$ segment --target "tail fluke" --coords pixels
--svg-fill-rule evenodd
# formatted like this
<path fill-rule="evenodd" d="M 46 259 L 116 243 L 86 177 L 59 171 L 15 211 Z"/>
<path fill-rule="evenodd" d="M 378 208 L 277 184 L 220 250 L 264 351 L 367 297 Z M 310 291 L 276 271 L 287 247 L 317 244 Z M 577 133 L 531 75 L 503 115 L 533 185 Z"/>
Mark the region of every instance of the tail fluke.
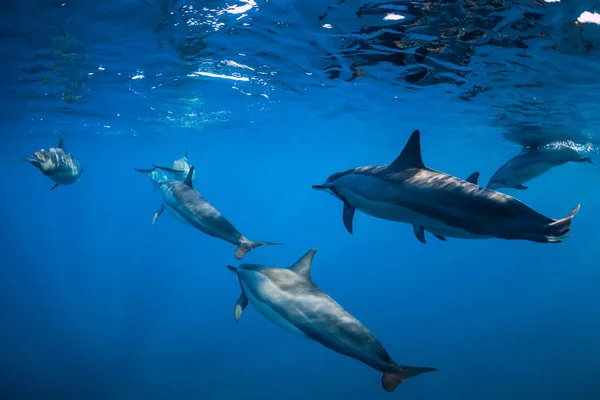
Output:
<path fill-rule="evenodd" d="M 562 236 L 570 231 L 573 217 L 577 214 L 580 208 L 579 203 L 569 214 L 569 215 L 563 218 L 549 224 L 549 229 L 551 237 L 556 239 Z"/>
<path fill-rule="evenodd" d="M 385 372 L 382 377 L 382 385 L 384 389 L 388 392 L 392 392 L 396 389 L 398 385 L 407 380 L 421 374 L 428 372 L 432 372 L 437 370 L 436 368 L 424 367 L 398 366 L 397 370 L 393 372 Z"/>
<path fill-rule="evenodd" d="M 250 241 L 242 236 L 241 240 L 241 244 L 237 248 L 233 256 L 240 261 L 247 253 L 256 248 L 265 245 L 283 245 L 283 243 L 272 242 L 262 241 Z"/>

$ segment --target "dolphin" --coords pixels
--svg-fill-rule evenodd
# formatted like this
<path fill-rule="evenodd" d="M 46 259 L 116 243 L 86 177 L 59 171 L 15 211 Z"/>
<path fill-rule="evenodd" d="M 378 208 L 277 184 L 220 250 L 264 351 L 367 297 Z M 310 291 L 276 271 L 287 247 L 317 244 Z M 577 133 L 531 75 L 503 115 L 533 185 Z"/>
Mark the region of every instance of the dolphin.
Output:
<path fill-rule="evenodd" d="M 556 221 L 537 212 L 513 197 L 426 167 L 422 161 L 420 143 L 420 131 L 415 129 L 400 155 L 390 164 L 352 168 L 331 175 L 324 184 L 312 185 L 313 189 L 326 191 L 343 202 L 343 221 L 348 232 L 352 233 L 355 210 L 358 209 L 369 215 L 382 219 L 407 223 L 418 227 L 422 226 L 437 234 L 471 239 L 478 238 L 492 238 L 525 240 L 543 243 L 562 242 L 562 236 L 570 231 L 572 219 L 581 206 L 576 206 L 568 216 Z"/>
<path fill-rule="evenodd" d="M 162 170 L 171 174 L 175 180 L 183 181 L 187 177 L 189 170 L 190 172 L 191 167 L 187 159 L 188 151 L 187 153 L 187 149 L 183 157 L 174 161 L 171 167 L 157 166 L 159 165 L 152 164 L 153 167 Z M 192 178 L 195 182 L 195 172 Z"/>
<path fill-rule="evenodd" d="M 234 307 L 234 320 L 238 323 L 245 308 L 251 303 L 269 320 L 290 333 L 313 340 L 334 351 L 355 359 L 383 373 L 382 386 L 387 392 L 393 392 L 399 384 L 420 374 L 438 370 L 434 368 L 397 365 L 371 331 L 316 285 L 311 278 L 311 265 L 317 249 L 311 249 L 289 268 L 280 268 L 254 264 L 242 264 L 237 268 L 231 265 L 227 267 L 237 275 L 242 291 Z"/>
<path fill-rule="evenodd" d="M 142 173 L 147 175 L 147 176 L 155 187 L 155 188 L 159 188 L 158 187 L 161 182 L 165 182 L 169 180 L 166 174 L 161 170 L 153 167 L 154 168 L 144 169 L 134 168 L 135 171 Z"/>
<path fill-rule="evenodd" d="M 60 185 L 69 185 L 79 181 L 80 176 L 84 171 L 80 166 L 79 162 L 71 153 L 64 151 L 64 142 L 62 134 L 60 132 L 58 146 L 47 149 L 41 149 L 30 156 L 16 161 L 17 162 L 29 162 L 37 168 L 55 183 L 50 190 L 53 190 Z"/>
<path fill-rule="evenodd" d="M 511 188 L 519 190 L 525 190 L 529 188 L 523 184 L 547 172 L 553 168 L 569 162 L 581 162 L 594 163 L 590 157 L 584 157 L 575 150 L 569 147 L 563 147 L 556 149 L 541 147 L 524 147 L 521 153 L 509 160 L 496 171 L 489 181 L 487 188 L 497 190 L 501 188 Z"/>
<path fill-rule="evenodd" d="M 235 258 L 241 259 L 250 251 L 257 247 L 264 245 L 282 245 L 282 243 L 259 241 L 250 241 L 245 237 L 213 206 L 193 187 L 192 180 L 195 168 L 192 166 L 183 182 L 175 180 L 160 182 L 158 187 L 162 195 L 163 201 L 155 213 L 152 222 L 154 224 L 165 208 L 178 220 L 199 230 L 210 236 L 221 239 L 238 246 L 234 254 Z"/>

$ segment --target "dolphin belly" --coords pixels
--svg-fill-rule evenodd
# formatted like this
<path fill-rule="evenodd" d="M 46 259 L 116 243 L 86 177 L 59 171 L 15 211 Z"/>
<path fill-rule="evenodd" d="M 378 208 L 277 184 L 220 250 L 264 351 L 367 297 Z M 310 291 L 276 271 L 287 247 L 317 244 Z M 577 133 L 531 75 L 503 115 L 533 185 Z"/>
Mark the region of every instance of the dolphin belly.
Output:
<path fill-rule="evenodd" d="M 58 184 L 67 185 L 71 184 L 76 182 L 78 178 L 74 175 L 72 171 L 59 171 L 61 172 L 51 173 L 47 175 L 52 181 Z"/>
<path fill-rule="evenodd" d="M 517 186 L 522 183 L 527 182 L 547 172 L 555 166 L 546 162 L 538 162 L 526 165 L 521 168 L 507 173 L 506 182 L 510 187 Z"/>
<path fill-rule="evenodd" d="M 440 235 L 445 237 L 449 237 L 463 239 L 488 239 L 494 237 L 491 235 L 484 235 L 472 233 L 462 229 L 448 226 L 444 227 L 434 227 L 424 226 L 425 230 L 431 232 L 429 233 Z"/>
<path fill-rule="evenodd" d="M 273 309 L 270 302 L 265 299 L 260 293 L 255 293 L 255 286 L 258 285 L 261 292 L 269 293 L 272 297 L 281 298 L 287 297 L 290 295 L 283 292 L 274 284 L 269 280 L 259 276 L 254 276 L 243 279 L 240 279 L 241 285 L 244 292 L 250 303 L 262 314 L 273 323 L 282 328 L 288 332 L 301 337 L 306 337 L 306 335 L 283 316 Z M 250 285 L 244 279 L 249 279 L 254 282 Z"/>

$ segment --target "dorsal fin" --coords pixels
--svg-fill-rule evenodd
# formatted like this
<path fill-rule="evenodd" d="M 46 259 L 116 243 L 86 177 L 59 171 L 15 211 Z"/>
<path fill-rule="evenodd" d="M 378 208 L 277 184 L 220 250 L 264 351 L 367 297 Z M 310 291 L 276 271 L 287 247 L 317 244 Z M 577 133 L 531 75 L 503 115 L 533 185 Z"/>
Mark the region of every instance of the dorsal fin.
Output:
<path fill-rule="evenodd" d="M 288 268 L 298 274 L 307 279 L 311 279 L 311 267 L 314 256 L 317 250 L 313 248 L 306 253 L 294 264 Z"/>
<path fill-rule="evenodd" d="M 59 133 L 59 139 L 58 143 L 57 148 L 64 149 L 64 142 L 63 138 L 62 133 Z"/>
<path fill-rule="evenodd" d="M 189 171 L 184 181 L 184 184 L 188 185 L 189 187 L 193 188 L 192 179 L 194 168 L 196 167 L 192 166 Z"/>
<path fill-rule="evenodd" d="M 392 165 L 405 169 L 412 168 L 425 168 L 421 155 L 420 136 L 420 130 L 415 130 L 411 135 L 409 139 L 404 148 L 398 157 L 393 161 Z"/>
<path fill-rule="evenodd" d="M 478 179 L 480 174 L 479 172 L 475 172 L 468 176 L 466 180 L 466 181 L 477 185 L 478 183 Z"/>
<path fill-rule="evenodd" d="M 184 158 L 187 159 L 188 153 L 187 149 L 184 154 Z"/>

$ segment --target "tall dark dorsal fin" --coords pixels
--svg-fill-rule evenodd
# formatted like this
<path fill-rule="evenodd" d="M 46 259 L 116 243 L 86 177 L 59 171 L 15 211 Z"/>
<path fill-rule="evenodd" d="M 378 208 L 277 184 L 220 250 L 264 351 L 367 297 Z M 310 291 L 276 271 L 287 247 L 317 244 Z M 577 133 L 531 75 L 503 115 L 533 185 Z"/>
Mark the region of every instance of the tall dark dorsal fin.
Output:
<path fill-rule="evenodd" d="M 402 168 L 406 169 L 411 168 L 425 168 L 421 155 L 420 136 L 420 130 L 415 130 L 411 135 L 409 139 L 404 148 L 398 157 L 393 161 L 392 165 Z"/>
<path fill-rule="evenodd" d="M 317 250 L 313 248 L 306 253 L 294 264 L 288 268 L 288 269 L 293 271 L 299 275 L 307 279 L 311 279 L 311 267 L 314 256 Z"/>
<path fill-rule="evenodd" d="M 466 180 L 466 181 L 477 185 L 478 183 L 478 179 L 480 175 L 480 173 L 479 172 L 475 172 L 468 176 Z"/>
<path fill-rule="evenodd" d="M 189 171 L 184 181 L 184 184 L 188 185 L 189 187 L 193 188 L 192 179 L 194 168 L 196 167 L 192 166 Z"/>
<path fill-rule="evenodd" d="M 63 138 L 62 133 L 59 133 L 59 139 L 58 143 L 57 148 L 64 149 L 64 142 Z"/>

